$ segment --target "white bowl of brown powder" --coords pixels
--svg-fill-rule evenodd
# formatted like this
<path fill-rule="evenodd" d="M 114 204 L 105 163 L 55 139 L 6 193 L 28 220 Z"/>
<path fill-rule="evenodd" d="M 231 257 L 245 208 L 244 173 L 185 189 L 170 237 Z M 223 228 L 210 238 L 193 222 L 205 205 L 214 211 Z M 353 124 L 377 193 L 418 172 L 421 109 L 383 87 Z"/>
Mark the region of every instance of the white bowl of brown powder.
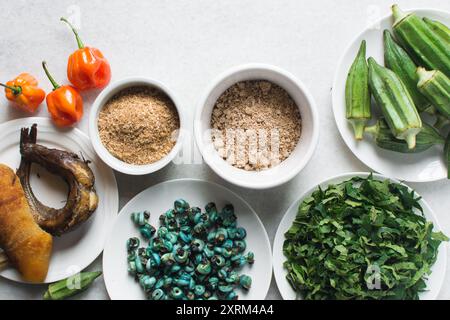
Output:
<path fill-rule="evenodd" d="M 114 83 L 105 88 L 95 101 L 90 112 L 89 127 L 89 132 L 94 148 L 103 161 L 116 170 L 126 174 L 141 175 L 154 172 L 165 166 L 176 156 L 182 145 L 182 134 L 184 126 L 184 119 L 174 96 L 166 87 L 157 81 L 145 78 L 129 78 Z"/>
<path fill-rule="evenodd" d="M 196 142 L 205 161 L 219 176 L 232 183 L 246 188 L 261 189 L 274 187 L 289 181 L 302 170 L 311 158 L 318 142 L 319 129 L 318 118 L 314 100 L 304 85 L 291 74 L 279 68 L 262 64 L 249 64 L 236 67 L 219 76 L 203 97 L 196 113 L 194 127 Z"/>

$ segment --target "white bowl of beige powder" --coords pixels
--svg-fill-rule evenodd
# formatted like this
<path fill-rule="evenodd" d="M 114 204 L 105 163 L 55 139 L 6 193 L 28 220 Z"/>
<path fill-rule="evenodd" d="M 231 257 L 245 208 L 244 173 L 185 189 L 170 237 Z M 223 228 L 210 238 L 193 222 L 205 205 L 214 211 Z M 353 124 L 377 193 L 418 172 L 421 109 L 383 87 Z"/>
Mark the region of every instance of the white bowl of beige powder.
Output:
<path fill-rule="evenodd" d="M 123 173 L 133 175 L 142 175 L 154 172 L 162 168 L 172 161 L 181 148 L 185 124 L 185 120 L 175 97 L 166 86 L 157 81 L 146 78 L 128 78 L 116 82 L 105 88 L 95 101 L 90 112 L 89 125 L 89 133 L 94 148 L 102 160 L 112 168 Z"/>
<path fill-rule="evenodd" d="M 251 189 L 264 189 L 281 185 L 296 176 L 306 165 L 311 158 L 318 142 L 319 130 L 318 117 L 314 100 L 304 85 L 293 75 L 277 67 L 263 64 L 248 64 L 232 68 L 218 77 L 204 95 L 196 112 L 194 123 L 195 140 L 205 161 L 216 174 L 233 184 Z"/>

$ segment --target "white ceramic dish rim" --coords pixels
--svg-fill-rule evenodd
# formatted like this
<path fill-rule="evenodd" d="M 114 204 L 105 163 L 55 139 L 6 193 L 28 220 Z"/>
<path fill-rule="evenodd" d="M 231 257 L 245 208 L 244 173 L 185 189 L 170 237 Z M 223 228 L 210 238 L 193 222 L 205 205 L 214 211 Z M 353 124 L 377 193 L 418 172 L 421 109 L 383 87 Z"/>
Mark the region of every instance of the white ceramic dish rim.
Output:
<path fill-rule="evenodd" d="M 107 236 L 107 241 L 115 236 L 113 233 L 114 227 L 118 220 L 120 216 L 126 214 L 128 205 L 131 202 L 142 193 L 144 193 L 147 189 L 151 188 L 165 184 L 178 182 L 183 181 L 198 182 L 210 184 L 215 186 L 220 189 L 226 190 L 228 192 L 232 194 L 237 198 L 250 209 L 256 219 L 255 220 L 265 232 L 264 233 L 264 240 L 270 252 L 269 253 L 270 260 L 265 262 L 270 264 L 272 271 L 273 269 L 273 256 L 272 247 L 268 236 L 267 231 L 259 216 L 256 212 L 245 199 L 233 191 L 220 184 L 211 181 L 193 178 L 180 178 L 178 179 L 174 179 L 161 182 L 151 186 L 143 190 L 137 194 L 131 199 L 127 202 L 116 216 L 113 221 L 109 236 Z M 271 272 L 269 277 L 264 296 L 265 297 L 267 296 L 273 276 L 273 272 Z M 111 294 L 105 277 L 103 278 L 108 295 L 111 299 Z M 105 263 L 105 259 L 106 255 L 103 253 L 102 262 L 102 270 Z"/>
<path fill-rule="evenodd" d="M 335 89 L 339 86 L 337 86 L 339 75 L 338 71 L 340 67 L 343 63 L 347 55 L 347 53 L 353 45 L 370 27 L 366 27 L 353 38 L 346 47 L 339 59 L 334 75 L 332 91 L 332 101 L 333 107 L 339 104 L 337 94 L 335 94 Z M 351 148 L 347 141 L 342 133 L 340 123 L 336 117 L 337 116 L 336 112 L 333 112 L 333 116 L 334 116 L 337 127 L 343 141 L 344 141 L 348 148 L 354 155 L 357 158 L 362 162 L 371 168 L 376 171 L 372 164 L 366 163 L 366 161 L 362 161 L 357 154 L 357 152 Z M 407 13 L 411 12 L 424 11 L 429 11 L 438 14 L 444 13 L 450 16 L 450 12 L 443 10 L 435 8 L 429 8 L 420 7 L 416 8 L 411 8 L 404 11 Z M 444 175 L 442 178 L 415 179 L 403 180 L 405 181 L 414 183 L 431 182 L 438 181 L 446 179 Z M 377 25 L 384 20 L 392 17 L 392 13 L 390 13 L 385 15 L 372 24 L 373 26 Z"/>
<path fill-rule="evenodd" d="M 19 283 L 22 283 L 34 285 L 40 285 L 50 283 L 61 280 L 64 278 L 69 277 L 79 272 L 79 270 L 83 270 L 91 264 L 103 251 L 110 230 L 107 230 L 104 237 L 103 242 L 99 247 L 100 249 L 96 252 L 90 254 L 90 256 L 85 263 L 79 263 L 79 268 L 74 268 L 71 274 L 67 274 L 63 277 L 52 279 L 47 279 L 42 283 L 31 283 L 21 279 L 15 279 L 1 275 L 2 278 Z M 49 127 L 53 126 L 49 118 L 39 117 L 28 117 L 26 118 L 22 118 L 11 120 L 1 124 L 0 127 L 8 125 L 11 125 L 11 128 L 16 128 L 15 131 L 19 127 L 24 125 L 24 122 L 31 124 L 35 123 L 39 125 L 45 125 Z M 114 217 L 104 221 L 109 221 L 108 229 L 112 227 L 116 217 L 119 206 L 119 196 L 116 178 L 111 169 L 104 163 L 104 169 L 111 171 L 110 177 L 107 178 L 112 180 L 111 188 L 114 192 L 113 197 L 116 203 L 113 207 L 115 211 Z M 92 156 L 97 154 L 90 143 L 89 137 L 83 132 L 77 128 L 71 128 L 66 130 L 76 132 L 71 134 L 79 135 L 82 139 L 79 143 L 83 145 L 92 152 Z M 62 133 L 67 129 L 61 129 Z M 97 159 L 102 162 L 101 158 Z"/>
<path fill-rule="evenodd" d="M 290 300 L 293 298 L 282 288 L 281 283 L 288 286 L 291 291 L 293 291 L 287 282 L 286 277 L 286 271 L 283 266 L 283 263 L 286 259 L 282 251 L 282 247 L 284 240 L 284 234 L 286 230 L 280 230 L 286 224 L 285 220 L 288 219 L 288 213 L 298 206 L 300 202 L 311 194 L 319 186 L 329 185 L 331 182 L 340 181 L 344 181 L 356 176 L 365 177 L 371 174 L 370 172 L 348 172 L 325 179 L 307 189 L 301 196 L 294 200 L 284 214 L 277 229 L 273 243 L 272 251 L 273 253 L 273 270 L 275 281 L 281 295 L 284 300 Z M 442 230 L 435 213 L 426 201 L 422 198 L 420 199 L 421 205 L 427 210 L 434 221 L 434 230 Z M 439 247 L 439 252 L 443 251 L 443 269 L 446 270 L 447 266 L 447 257 L 448 243 L 443 241 Z M 402 184 L 412 190 L 411 188 L 402 182 L 378 173 L 372 173 L 376 179 L 383 179 Z M 445 279 L 443 278 L 436 290 L 438 296 Z M 277 249 L 281 250 L 278 254 L 275 253 Z M 282 261 L 277 261 L 280 257 Z M 292 220 L 289 224 L 292 224 Z"/>
<path fill-rule="evenodd" d="M 130 175 L 143 175 L 155 172 L 164 167 L 174 159 L 182 147 L 186 132 L 186 120 L 179 101 L 173 92 L 166 86 L 157 80 L 145 77 L 127 77 L 110 84 L 100 93 L 93 103 L 89 116 L 89 135 L 94 149 L 101 159 L 108 165 L 115 170 Z M 122 161 L 113 156 L 105 147 L 102 143 L 99 134 L 97 125 L 99 112 L 113 95 L 119 92 L 120 90 L 136 86 L 148 86 L 157 88 L 166 94 L 173 102 L 178 113 L 180 125 L 179 129 L 179 133 L 176 144 L 166 156 L 156 162 L 145 165 L 139 165 L 129 164 Z"/>
<path fill-rule="evenodd" d="M 311 93 L 303 83 L 292 74 L 278 67 L 272 65 L 261 63 L 249 63 L 232 67 L 222 73 L 214 79 L 201 98 L 196 110 L 194 120 L 194 134 L 196 143 L 205 161 L 212 170 L 223 179 L 235 185 L 256 190 L 272 188 L 284 184 L 296 176 L 310 161 L 316 149 L 319 138 L 319 118 L 315 100 Z M 262 70 L 278 74 L 292 82 L 305 97 L 308 103 L 312 118 L 312 136 L 310 145 L 306 153 L 302 156 L 301 160 L 289 173 L 284 175 L 277 179 L 266 180 L 264 183 L 255 183 L 250 180 L 240 179 L 230 175 L 224 174 L 220 168 L 215 163 L 209 153 L 204 151 L 205 146 L 202 137 L 202 133 L 200 129 L 201 123 L 201 116 L 204 108 L 209 97 L 215 88 L 222 82 L 233 75 L 245 71 L 251 71 L 254 70 Z M 265 173 L 270 170 L 260 171 Z M 261 80 L 265 80 L 262 76 Z"/>

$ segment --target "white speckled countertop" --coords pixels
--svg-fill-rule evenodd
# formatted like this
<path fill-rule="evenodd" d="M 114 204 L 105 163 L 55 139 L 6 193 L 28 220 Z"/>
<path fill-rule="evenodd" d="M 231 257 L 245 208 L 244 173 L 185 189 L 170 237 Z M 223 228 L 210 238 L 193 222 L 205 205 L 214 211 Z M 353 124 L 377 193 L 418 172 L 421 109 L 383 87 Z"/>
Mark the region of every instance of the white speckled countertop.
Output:
<path fill-rule="evenodd" d="M 264 191 L 247 190 L 230 185 L 219 178 L 204 164 L 169 165 L 158 173 L 131 179 L 123 174 L 116 174 L 119 187 L 121 207 L 136 194 L 151 185 L 174 178 L 193 177 L 219 182 L 242 195 L 259 214 L 272 242 L 281 217 L 292 202 L 307 188 L 328 177 L 351 171 L 368 171 L 369 169 L 353 156 L 340 137 L 331 110 L 331 86 L 338 59 L 354 36 L 371 22 L 388 13 L 393 0 L 271 0 L 181 0 L 176 2 L 167 0 L 141 1 L 108 0 L 34 1 L 17 0 L 3 3 L 0 15 L 0 80 L 5 81 L 25 71 L 38 76 L 46 90 L 51 90 L 39 63 L 45 58 L 57 79 L 66 79 L 65 70 L 68 56 L 75 48 L 74 36 L 57 20 L 63 15 L 78 18 L 84 43 L 100 48 L 111 63 L 114 81 L 129 76 L 146 76 L 160 80 L 175 92 L 191 119 L 200 97 L 215 77 L 232 66 L 252 62 L 268 63 L 284 68 L 302 80 L 314 96 L 320 113 L 320 140 L 316 152 L 308 166 L 290 182 L 280 187 Z M 433 183 L 411 184 L 428 202 L 435 212 L 445 233 L 450 235 L 450 182 L 442 181 Z M 45 290 L 44 286 L 21 285 L 0 278 L 0 299 L 39 299 Z M 450 2 L 439 0 L 396 0 L 403 8 L 426 7 L 450 11 Z M 84 299 L 108 299 L 102 279 L 77 298 Z M 23 116 L 9 108 L 2 93 L 0 100 L 0 123 Z M 446 280 L 438 298 L 450 300 L 450 263 L 448 263 Z M 273 280 L 267 299 L 280 299 L 279 293 Z M 85 96 L 86 111 L 95 98 L 93 93 Z M 92 263 L 91 269 L 101 269 L 101 258 Z M 78 126 L 87 133 L 87 116 Z M 44 103 L 38 115 L 48 117 Z"/>

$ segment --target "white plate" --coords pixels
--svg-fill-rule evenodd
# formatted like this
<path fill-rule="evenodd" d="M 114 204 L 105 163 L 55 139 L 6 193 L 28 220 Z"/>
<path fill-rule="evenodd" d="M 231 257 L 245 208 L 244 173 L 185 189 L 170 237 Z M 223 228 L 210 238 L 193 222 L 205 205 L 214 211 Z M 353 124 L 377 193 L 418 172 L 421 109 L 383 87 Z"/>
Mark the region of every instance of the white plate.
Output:
<path fill-rule="evenodd" d="M 273 248 L 274 274 L 276 282 L 282 297 L 286 300 L 292 300 L 301 298 L 292 288 L 286 278 L 287 272 L 283 265 L 286 258 L 283 253 L 283 245 L 285 238 L 284 234 L 288 231 L 296 217 L 299 206 L 304 199 L 312 194 L 319 186 L 316 185 L 307 191 L 296 201 L 288 209 L 281 221 L 276 233 Z M 446 271 L 447 255 L 447 243 L 442 243 L 439 248 L 437 259 L 436 263 L 432 267 L 432 272 L 427 281 L 427 291 L 420 294 L 420 300 L 433 300 L 437 298 L 444 280 Z M 344 174 L 325 180 L 319 184 L 322 189 L 326 189 L 328 185 L 342 182 L 356 176 L 367 177 L 370 173 L 358 172 Z M 435 215 L 429 205 L 422 199 L 419 202 L 423 209 L 425 217 L 434 224 L 434 230 L 441 230 Z M 374 178 L 381 180 L 390 179 L 386 177 L 378 174 L 373 174 Z M 401 183 L 393 179 L 389 180 L 393 182 Z M 416 196 L 419 196 L 416 192 Z"/>
<path fill-rule="evenodd" d="M 338 65 L 333 85 L 332 96 L 333 111 L 338 128 L 342 137 L 347 145 L 354 154 L 358 158 L 368 166 L 374 170 L 387 176 L 410 182 L 423 182 L 440 180 L 446 178 L 447 172 L 441 147 L 434 147 L 427 151 L 419 154 L 402 154 L 382 149 L 376 146 L 372 139 L 366 135 L 364 141 L 356 141 L 351 126 L 345 116 L 345 85 L 348 71 L 355 57 L 362 40 L 365 39 L 367 43 L 367 57 L 373 56 L 379 63 L 384 64 L 383 51 L 383 31 L 387 29 L 391 30 L 392 22 L 392 17 L 390 14 L 382 19 L 372 27 L 365 30 L 353 40 L 349 47 L 347 48 Z M 422 17 L 424 16 L 442 21 L 450 26 L 450 13 L 436 10 L 426 9 L 408 10 L 413 11 Z M 379 108 L 371 108 L 374 112 Z"/>
<path fill-rule="evenodd" d="M 82 270 L 95 260 L 102 251 L 107 236 L 118 210 L 118 193 L 116 181 L 112 170 L 103 163 L 96 155 L 87 136 L 78 129 L 62 130 L 57 129 L 48 118 L 23 118 L 0 124 L 0 163 L 4 163 L 14 169 L 18 168 L 20 161 L 19 143 L 20 139 L 20 128 L 29 127 L 34 123 L 38 124 L 37 142 L 45 146 L 71 151 L 78 154 L 82 153 L 85 158 L 93 162 L 89 165 L 95 176 L 95 185 L 99 200 L 99 206 L 90 219 L 75 230 L 60 237 L 54 237 L 52 254 L 49 269 L 45 283 L 51 283 L 68 277 Z M 31 182 L 35 195 L 45 204 L 55 207 L 63 207 L 63 202 L 67 197 L 67 185 L 59 178 L 54 179 L 45 169 L 33 166 L 32 171 L 39 174 L 40 179 L 36 173 L 31 176 Z M 0 272 L 1 276 L 19 282 L 24 282 L 18 272 L 11 268 Z"/>
<path fill-rule="evenodd" d="M 155 227 L 159 226 L 158 217 L 173 206 L 174 199 L 184 198 L 191 206 L 197 206 L 203 209 L 208 202 L 215 202 L 219 210 L 227 203 L 233 204 L 238 224 L 247 230 L 247 250 L 255 253 L 255 261 L 253 265 L 244 267 L 241 272 L 252 277 L 252 287 L 248 292 L 238 291 L 239 299 L 264 299 L 268 291 L 272 274 L 272 257 L 269 239 L 262 223 L 254 211 L 241 197 L 224 187 L 214 183 L 192 179 L 179 179 L 161 183 L 144 190 L 125 205 L 117 218 L 104 250 L 103 263 L 104 278 L 107 290 L 111 299 L 130 300 L 140 300 L 145 299 L 145 294 L 139 285 L 127 271 L 127 253 L 125 245 L 128 238 L 133 237 L 139 237 L 139 233 L 130 219 L 130 214 L 135 211 L 149 210 L 151 214 L 150 223 Z"/>

